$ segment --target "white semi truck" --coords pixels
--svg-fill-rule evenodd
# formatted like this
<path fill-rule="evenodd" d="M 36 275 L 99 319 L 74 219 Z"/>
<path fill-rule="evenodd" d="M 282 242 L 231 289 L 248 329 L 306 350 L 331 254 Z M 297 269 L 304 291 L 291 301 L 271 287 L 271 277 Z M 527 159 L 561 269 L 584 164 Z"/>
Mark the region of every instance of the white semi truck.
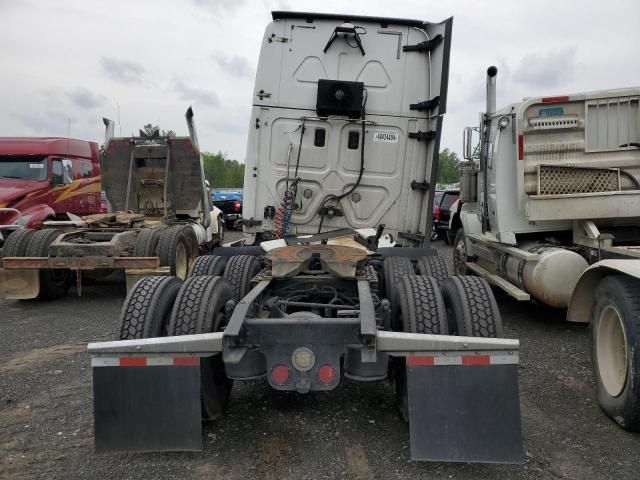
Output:
<path fill-rule="evenodd" d="M 446 103 L 452 19 L 437 23 L 406 19 L 275 11 L 263 37 L 249 129 L 242 224 L 251 245 L 221 247 L 195 261 L 187 279 L 151 276 L 135 284 L 121 310 L 117 341 L 91 344 L 94 394 L 95 440 L 97 450 L 195 450 L 202 445 L 201 418 L 214 419 L 224 411 L 233 383 L 262 378 L 269 388 L 303 394 L 312 391 L 326 393 L 341 386 L 343 380 L 375 382 L 391 379 L 395 385 L 399 410 L 409 422 L 412 459 L 475 462 L 521 462 L 523 457 L 518 388 L 518 340 L 504 338 L 498 307 L 487 282 L 475 276 L 448 276 L 445 262 L 428 247 L 440 134 Z"/>
<path fill-rule="evenodd" d="M 534 300 L 553 307 L 566 308 L 568 321 L 591 323 L 593 362 L 598 400 L 603 410 L 625 429 L 640 431 L 640 201 L 640 87 L 546 97 L 536 97 L 496 110 L 496 67 L 487 70 L 487 104 L 478 127 L 464 129 L 464 161 L 461 165 L 461 206 L 450 222 L 457 232 L 454 244 L 454 262 L 456 274 L 477 274 L 519 300 Z M 479 145 L 473 138 L 479 133 Z"/>

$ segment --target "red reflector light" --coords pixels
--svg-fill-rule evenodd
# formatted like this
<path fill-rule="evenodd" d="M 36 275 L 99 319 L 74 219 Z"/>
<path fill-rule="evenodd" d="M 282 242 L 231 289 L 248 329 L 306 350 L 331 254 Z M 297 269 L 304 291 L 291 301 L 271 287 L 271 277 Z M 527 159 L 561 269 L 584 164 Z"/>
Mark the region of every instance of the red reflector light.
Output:
<path fill-rule="evenodd" d="M 235 212 L 240 212 L 241 210 L 241 203 L 238 201 L 234 201 L 233 207 Z"/>
<path fill-rule="evenodd" d="M 441 210 L 440 207 L 435 207 L 434 210 L 433 217 L 434 215 L 434 220 L 439 221 L 440 217 Z"/>
<path fill-rule="evenodd" d="M 200 365 L 200 358 L 196 357 L 174 357 L 173 360 L 173 365 L 180 366 L 196 366 Z"/>
<path fill-rule="evenodd" d="M 271 371 L 271 377 L 274 382 L 275 383 L 280 385 L 286 383 L 289 378 L 289 368 L 285 365 L 280 364 L 273 367 Z"/>
<path fill-rule="evenodd" d="M 317 373 L 318 378 L 321 383 L 328 384 L 332 383 L 336 377 L 336 369 L 333 365 L 325 364 L 319 367 Z"/>
<path fill-rule="evenodd" d="M 468 356 L 462 356 L 462 365 L 491 365 L 491 360 L 489 355 L 470 355 Z"/>
<path fill-rule="evenodd" d="M 433 356 L 410 356 L 406 358 L 406 366 L 430 366 L 435 364 L 435 360 Z"/>
<path fill-rule="evenodd" d="M 518 135 L 518 160 L 523 160 L 524 154 L 524 136 L 525 135 L 522 134 Z"/>
<path fill-rule="evenodd" d="M 557 96 L 553 97 L 543 97 L 542 100 L 543 103 L 553 103 L 568 102 L 569 100 L 569 96 Z"/>
<path fill-rule="evenodd" d="M 119 364 L 121 367 L 130 366 L 132 367 L 145 366 L 147 365 L 147 361 L 146 357 L 121 357 L 119 360 Z"/>

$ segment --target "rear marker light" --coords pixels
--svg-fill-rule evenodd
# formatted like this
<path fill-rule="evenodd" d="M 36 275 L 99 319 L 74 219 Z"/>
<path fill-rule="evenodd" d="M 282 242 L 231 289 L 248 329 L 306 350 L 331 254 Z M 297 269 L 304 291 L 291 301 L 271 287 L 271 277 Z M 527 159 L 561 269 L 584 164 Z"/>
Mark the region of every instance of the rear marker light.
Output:
<path fill-rule="evenodd" d="M 569 96 L 557 96 L 553 97 L 544 97 L 540 100 L 544 103 L 555 103 L 568 102 L 569 100 Z"/>
<path fill-rule="evenodd" d="M 275 384 L 281 385 L 285 383 L 289 378 L 289 368 L 285 365 L 280 364 L 273 367 L 271 371 L 271 377 Z"/>
<path fill-rule="evenodd" d="M 522 134 L 518 135 L 518 160 L 523 160 L 524 154 L 524 136 L 525 135 Z"/>
<path fill-rule="evenodd" d="M 291 360 L 294 367 L 298 370 L 302 372 L 306 372 L 312 369 L 315 363 L 315 356 L 312 350 L 306 347 L 298 347 L 292 354 Z"/>
<path fill-rule="evenodd" d="M 336 369 L 333 365 L 325 364 L 319 367 L 317 373 L 319 381 L 324 384 L 331 384 L 335 380 L 336 376 Z"/>

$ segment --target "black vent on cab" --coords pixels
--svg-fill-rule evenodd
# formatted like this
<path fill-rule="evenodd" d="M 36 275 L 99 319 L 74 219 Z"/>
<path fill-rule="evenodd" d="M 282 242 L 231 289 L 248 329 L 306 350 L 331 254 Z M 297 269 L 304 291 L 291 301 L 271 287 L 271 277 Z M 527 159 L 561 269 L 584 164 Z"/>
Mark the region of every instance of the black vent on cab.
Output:
<path fill-rule="evenodd" d="M 356 82 L 332 80 L 321 79 L 318 83 L 317 106 L 317 116 L 324 117 L 331 115 L 338 115 L 347 116 L 348 118 L 357 119 L 361 117 L 363 96 L 364 82 Z"/>

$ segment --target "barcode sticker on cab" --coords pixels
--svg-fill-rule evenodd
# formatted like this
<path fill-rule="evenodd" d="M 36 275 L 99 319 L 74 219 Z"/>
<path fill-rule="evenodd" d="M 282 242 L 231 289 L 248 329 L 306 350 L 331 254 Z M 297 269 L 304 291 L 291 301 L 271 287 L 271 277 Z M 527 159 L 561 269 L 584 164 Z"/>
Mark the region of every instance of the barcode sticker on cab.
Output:
<path fill-rule="evenodd" d="M 378 132 L 374 134 L 374 139 L 373 137 L 374 142 L 393 143 L 398 143 L 399 137 L 400 136 L 396 133 L 390 132 Z"/>

